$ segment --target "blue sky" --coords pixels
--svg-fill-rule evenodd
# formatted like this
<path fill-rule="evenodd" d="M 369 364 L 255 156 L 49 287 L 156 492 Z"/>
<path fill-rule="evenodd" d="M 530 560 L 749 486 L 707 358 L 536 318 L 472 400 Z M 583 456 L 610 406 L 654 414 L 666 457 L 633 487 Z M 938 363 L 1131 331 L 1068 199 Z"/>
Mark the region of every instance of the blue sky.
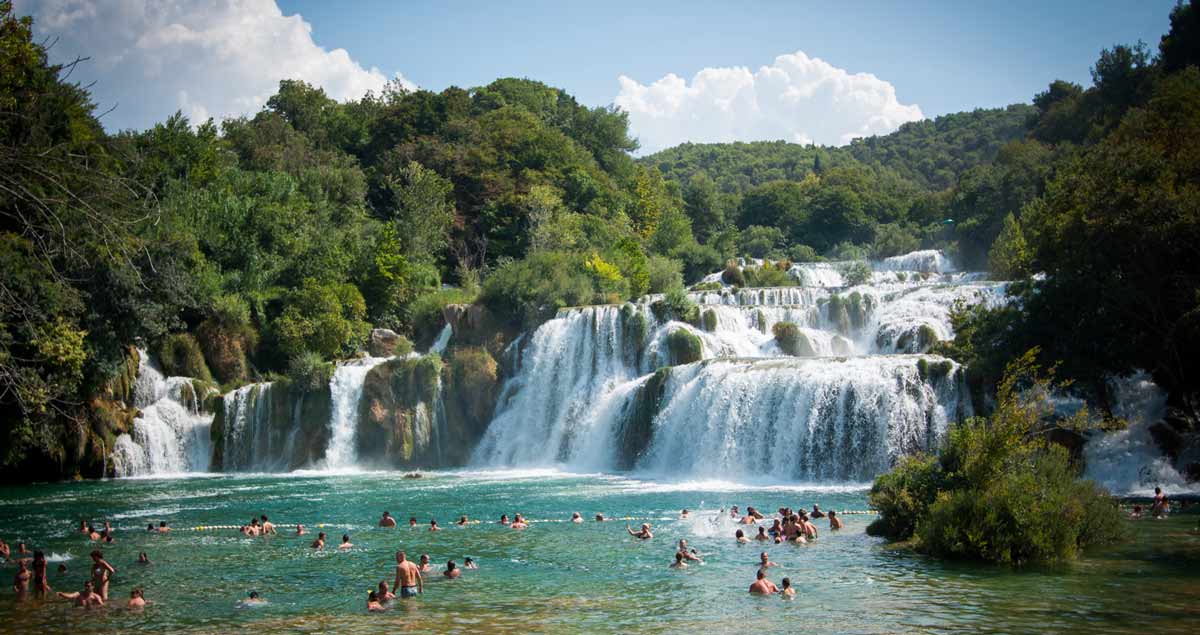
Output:
<path fill-rule="evenodd" d="M 631 126 L 647 151 L 681 142 L 773 139 L 838 144 L 857 136 L 888 132 L 904 122 L 945 113 L 1026 101 L 1056 77 L 1089 84 L 1089 69 L 1103 47 L 1142 40 L 1155 50 L 1175 0 L 1068 2 L 877 2 L 843 3 L 772 2 L 739 4 L 708 2 L 433 2 L 276 0 L 189 0 L 173 3 L 138 0 L 17 0 L 17 10 L 34 14 L 38 36 L 58 38 L 52 58 L 92 57 L 74 76 L 90 83 L 101 110 L 117 107 L 102 120 L 109 129 L 144 128 L 180 109 L 195 121 L 257 112 L 282 77 L 297 77 L 321 86 L 335 99 L 355 98 L 399 75 L 406 86 L 440 90 L 450 85 L 477 86 L 503 76 L 531 77 L 565 89 L 587 105 L 616 104 L 630 112 Z"/>

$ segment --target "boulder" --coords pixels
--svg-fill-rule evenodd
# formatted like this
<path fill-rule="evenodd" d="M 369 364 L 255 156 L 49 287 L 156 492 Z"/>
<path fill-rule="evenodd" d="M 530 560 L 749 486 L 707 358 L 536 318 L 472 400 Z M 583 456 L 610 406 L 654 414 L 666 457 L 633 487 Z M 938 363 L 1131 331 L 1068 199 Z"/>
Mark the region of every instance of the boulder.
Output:
<path fill-rule="evenodd" d="M 405 355 L 412 351 L 412 344 L 401 335 L 389 329 L 378 328 L 371 330 L 367 350 L 372 357 L 388 357 Z"/>

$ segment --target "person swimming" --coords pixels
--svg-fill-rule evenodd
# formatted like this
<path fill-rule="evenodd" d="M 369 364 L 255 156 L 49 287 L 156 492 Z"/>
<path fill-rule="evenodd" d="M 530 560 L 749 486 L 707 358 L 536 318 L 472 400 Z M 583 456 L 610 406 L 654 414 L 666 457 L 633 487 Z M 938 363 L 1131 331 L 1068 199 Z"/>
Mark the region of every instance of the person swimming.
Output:
<path fill-rule="evenodd" d="M 378 595 L 380 603 L 385 603 L 395 598 L 395 594 L 389 591 L 388 585 L 386 581 L 380 581 L 378 585 Z"/>
<path fill-rule="evenodd" d="M 307 533 L 302 524 L 297 524 L 296 529 L 295 536 L 302 536 Z"/>
<path fill-rule="evenodd" d="M 510 524 L 509 516 L 506 514 L 502 514 L 498 522 L 498 524 L 505 526 L 511 525 Z"/>
<path fill-rule="evenodd" d="M 830 529 L 834 531 L 842 529 L 844 525 L 841 519 L 837 515 L 836 510 L 830 510 L 827 515 L 829 520 Z"/>
<path fill-rule="evenodd" d="M 653 538 L 653 534 L 651 531 L 651 527 L 649 523 L 643 523 L 638 531 L 633 531 L 627 523 L 627 532 L 632 536 L 642 540 L 647 540 Z"/>
<path fill-rule="evenodd" d="M 604 515 L 600 513 L 596 513 L 594 518 L 595 522 L 602 522 L 606 521 L 606 519 Z"/>
<path fill-rule="evenodd" d="M 382 612 L 386 610 L 381 604 L 377 592 L 373 590 L 368 592 L 367 607 L 368 612 Z"/>
<path fill-rule="evenodd" d="M 456 564 L 452 559 L 447 562 L 446 568 L 443 572 L 443 576 L 449 579 L 455 579 L 461 577 L 461 570 L 459 570 Z"/>
<path fill-rule="evenodd" d="M 423 573 L 431 571 L 432 569 L 430 556 L 427 554 L 421 554 L 419 561 L 419 571 Z"/>
<path fill-rule="evenodd" d="M 765 527 L 759 526 L 757 535 L 755 536 L 755 540 L 760 541 L 766 541 L 770 540 L 769 536 L 767 535 Z"/>
<path fill-rule="evenodd" d="M 740 544 L 744 544 L 749 542 L 749 539 L 745 535 L 743 529 L 738 529 L 735 533 L 735 537 L 736 541 Z"/>
<path fill-rule="evenodd" d="M 438 525 L 437 521 L 435 519 L 431 519 L 430 522 L 429 531 L 438 531 L 441 529 Z"/>
<path fill-rule="evenodd" d="M 468 556 L 464 558 L 464 563 L 463 568 L 470 570 L 478 569 L 478 567 L 474 561 L 473 558 Z"/>
<path fill-rule="evenodd" d="M 252 590 L 248 594 L 247 598 L 244 599 L 240 602 L 244 605 L 260 605 L 268 603 L 257 591 Z"/>
<path fill-rule="evenodd" d="M 160 533 L 165 533 L 171 531 L 171 530 L 166 521 L 161 521 L 157 530 Z"/>
<path fill-rule="evenodd" d="M 462 515 L 456 524 L 459 526 L 464 526 L 468 525 L 468 516 L 466 515 Z"/>
<path fill-rule="evenodd" d="M 311 544 L 311 548 L 318 550 L 323 550 L 325 546 L 326 532 L 319 532 L 317 539 Z"/>
<path fill-rule="evenodd" d="M 353 548 L 353 545 L 350 541 L 350 537 L 348 534 L 344 534 L 342 538 L 342 542 L 338 547 L 339 550 L 347 550 Z"/>
<path fill-rule="evenodd" d="M 137 562 L 140 564 L 150 564 L 150 561 L 146 552 L 140 552 L 138 556 Z"/>
<path fill-rule="evenodd" d="M 520 513 L 516 513 L 514 517 L 513 521 L 510 526 L 513 529 L 522 530 L 528 528 L 528 523 Z"/>
<path fill-rule="evenodd" d="M 418 526 L 418 522 L 416 518 L 414 517 L 410 517 L 409 522 L 409 523 L 410 528 L 415 528 Z"/>
<path fill-rule="evenodd" d="M 95 592 L 92 581 L 90 580 L 84 582 L 84 586 L 82 592 L 58 592 L 57 597 L 64 599 L 73 600 L 76 607 L 91 609 L 104 606 L 104 600 L 99 594 Z"/>
<path fill-rule="evenodd" d="M 681 569 L 689 567 L 684 560 L 684 554 L 681 552 L 676 552 L 675 557 L 674 563 L 670 565 L 670 568 Z"/>
<path fill-rule="evenodd" d="M 813 518 L 823 518 L 826 514 L 821 511 L 818 504 L 814 503 L 812 507 L 812 511 L 809 515 Z"/>
<path fill-rule="evenodd" d="M 581 523 L 583 522 L 581 514 L 578 512 L 572 512 L 571 523 Z"/>
<path fill-rule="evenodd" d="M 760 561 L 759 565 L 761 569 L 766 569 L 772 567 L 778 566 L 777 564 L 769 560 L 769 556 L 767 552 L 763 551 L 760 555 Z"/>
<path fill-rule="evenodd" d="M 130 610 L 141 610 L 146 606 L 147 602 L 144 597 L 144 590 L 140 588 L 135 588 L 131 591 L 130 598 L 127 603 L 126 608 Z"/>
<path fill-rule="evenodd" d="M 685 508 L 681 511 L 680 515 L 680 519 L 688 519 L 690 518 L 690 514 L 689 510 Z"/>
<path fill-rule="evenodd" d="M 698 553 L 695 549 L 689 549 L 686 539 L 679 539 L 676 554 L 682 554 L 683 559 L 698 562 L 703 562 Z"/>
<path fill-rule="evenodd" d="M 378 526 L 388 528 L 393 528 L 397 526 L 396 520 L 392 517 L 388 511 L 384 511 L 381 519 Z"/>
<path fill-rule="evenodd" d="M 781 582 L 782 586 L 780 592 L 784 599 L 790 599 L 794 597 L 796 592 L 792 586 L 790 578 L 784 577 Z"/>

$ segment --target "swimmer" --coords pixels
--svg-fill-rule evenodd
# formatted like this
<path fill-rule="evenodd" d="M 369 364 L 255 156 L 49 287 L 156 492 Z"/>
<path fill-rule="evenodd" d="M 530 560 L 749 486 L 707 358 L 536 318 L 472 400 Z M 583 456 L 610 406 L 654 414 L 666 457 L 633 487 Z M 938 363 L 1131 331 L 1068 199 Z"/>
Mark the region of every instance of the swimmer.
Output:
<path fill-rule="evenodd" d="M 765 541 L 770 540 L 766 532 L 766 528 L 759 526 L 757 535 L 755 536 L 755 540 L 760 541 Z"/>
<path fill-rule="evenodd" d="M 16 594 L 18 599 L 24 599 L 29 590 L 29 585 L 32 578 L 32 574 L 29 570 L 25 560 L 18 560 L 18 570 L 14 578 L 13 584 L 12 588 Z"/>
<path fill-rule="evenodd" d="M 640 530 L 636 532 L 632 530 L 627 523 L 627 532 L 632 536 L 642 540 L 647 540 L 653 538 L 653 535 L 650 529 L 651 527 L 649 523 L 642 523 Z"/>
<path fill-rule="evenodd" d="M 674 563 L 670 565 L 670 568 L 681 569 L 687 568 L 688 566 L 684 559 L 684 554 L 681 552 L 676 552 L 675 557 Z"/>
<path fill-rule="evenodd" d="M 146 552 L 140 552 L 138 556 L 137 562 L 140 564 L 150 564 L 150 561 Z"/>
<path fill-rule="evenodd" d="M 578 512 L 572 512 L 571 523 L 581 523 L 583 522 L 581 514 Z"/>
<path fill-rule="evenodd" d="M 431 561 L 428 554 L 423 554 L 420 556 L 418 570 L 423 573 L 432 571 Z"/>
<path fill-rule="evenodd" d="M 689 510 L 685 508 L 681 511 L 680 518 L 681 519 L 685 520 L 690 518 L 690 514 Z"/>
<path fill-rule="evenodd" d="M 461 570 L 458 569 L 456 564 L 452 559 L 447 562 L 446 568 L 443 572 L 443 576 L 449 579 L 455 579 L 461 577 Z"/>
<path fill-rule="evenodd" d="M 817 539 L 818 533 L 816 526 L 810 521 L 805 514 L 800 517 L 803 528 L 804 534 L 807 540 L 811 541 Z"/>
<path fill-rule="evenodd" d="M 769 560 L 769 556 L 767 552 L 763 551 L 760 555 L 760 568 L 763 569 L 778 566 L 777 564 Z"/>
<path fill-rule="evenodd" d="M 827 515 L 829 520 L 830 529 L 835 531 L 842 529 L 844 525 L 842 521 L 837 515 L 835 510 L 830 510 Z"/>
<path fill-rule="evenodd" d="M 261 597 L 257 591 L 250 591 L 247 598 L 241 601 L 243 605 L 258 605 L 265 604 L 268 602 L 263 598 Z"/>
<path fill-rule="evenodd" d="M 317 539 L 311 544 L 311 548 L 318 550 L 323 550 L 325 545 L 326 532 L 319 532 Z"/>
<path fill-rule="evenodd" d="M 102 552 L 98 550 L 93 550 L 90 555 L 93 562 L 91 569 L 92 581 L 93 588 L 100 596 L 103 600 L 107 601 L 108 597 L 108 591 L 111 575 L 115 573 L 115 569 L 103 558 Z"/>
<path fill-rule="evenodd" d="M 392 517 L 388 511 L 384 511 L 381 519 L 378 526 L 388 528 L 393 528 L 397 526 L 396 520 Z"/>
<path fill-rule="evenodd" d="M 395 578 L 393 588 L 397 590 L 401 598 L 411 598 L 423 592 L 423 579 L 419 567 L 407 560 L 405 551 L 397 551 L 396 558 Z"/>
<path fill-rule="evenodd" d="M 140 610 L 144 608 L 147 603 L 144 597 L 144 591 L 140 588 L 136 588 L 131 591 L 130 599 L 128 600 L 126 608 L 130 610 Z"/>
<path fill-rule="evenodd" d="M 261 535 L 273 534 L 271 535 L 277 534 L 275 526 L 271 523 L 266 515 L 261 515 Z"/>
<path fill-rule="evenodd" d="M 1143 509 L 1141 505 L 1134 505 L 1132 510 L 1129 516 L 1130 519 L 1138 519 L 1142 518 L 1143 513 Z"/>
<path fill-rule="evenodd" d="M 684 559 L 697 562 L 703 562 L 698 553 L 694 548 L 689 550 L 686 539 L 680 539 L 678 543 L 677 555 L 681 555 Z"/>
<path fill-rule="evenodd" d="M 459 526 L 464 526 L 468 525 L 468 518 L 466 515 L 462 515 L 456 524 Z"/>
<path fill-rule="evenodd" d="M 104 600 L 99 594 L 94 591 L 93 584 L 90 580 L 85 582 L 82 592 L 73 592 L 69 593 L 63 592 L 58 592 L 57 596 L 62 599 L 74 600 L 76 607 L 87 608 L 100 607 L 104 605 Z"/>
<path fill-rule="evenodd" d="M 9 545 L 0 538 L 0 560 L 8 560 L 11 555 L 11 551 Z"/>
<path fill-rule="evenodd" d="M 521 530 L 528 528 L 528 522 L 524 519 L 522 515 L 518 513 L 514 515 L 514 519 L 510 526 L 512 529 Z"/>
<path fill-rule="evenodd" d="M 742 516 L 739 512 L 739 508 L 736 504 L 730 508 L 730 518 L 735 520 L 740 518 Z"/>
<path fill-rule="evenodd" d="M 810 515 L 813 518 L 821 518 L 825 517 L 825 513 L 824 513 L 819 509 L 819 505 L 814 503 L 812 507 L 812 511 Z"/>
<path fill-rule="evenodd" d="M 86 534 L 90 533 L 88 530 L 88 524 L 86 519 L 81 519 L 80 524 L 80 533 Z"/>
<path fill-rule="evenodd" d="M 348 534 L 344 534 L 342 538 L 342 542 L 338 547 L 339 550 L 347 550 L 353 548 L 353 544 L 350 542 L 350 538 Z"/>
<path fill-rule="evenodd" d="M 111 534 L 105 533 L 103 536 L 103 542 L 106 544 L 114 544 L 115 540 Z"/>
<path fill-rule="evenodd" d="M 395 594 L 390 591 L 386 581 L 381 581 L 378 585 L 378 596 L 380 602 L 387 602 L 396 598 Z"/>
<path fill-rule="evenodd" d="M 418 522 L 416 518 L 414 517 L 410 517 L 409 522 L 409 523 L 410 528 L 415 528 L 418 526 Z"/>
<path fill-rule="evenodd" d="M 464 557 L 464 563 L 463 568 L 470 570 L 478 569 L 478 567 L 474 561 L 472 557 Z"/>
<path fill-rule="evenodd" d="M 498 523 L 499 525 L 507 526 L 511 523 L 507 514 L 502 514 Z"/>
<path fill-rule="evenodd" d="M 431 519 L 430 524 L 429 531 L 439 531 L 440 529 L 435 519 Z"/>
<path fill-rule="evenodd" d="M 603 514 L 599 513 L 597 513 L 594 518 L 595 522 L 604 522 L 606 519 Z"/>
<path fill-rule="evenodd" d="M 147 532 L 151 532 L 152 533 L 157 531 L 154 526 L 153 523 L 149 523 L 147 527 Z"/>
<path fill-rule="evenodd" d="M 756 575 L 756 581 L 750 585 L 748 593 L 760 595 L 769 595 L 778 592 L 778 588 L 773 583 L 766 579 L 766 575 L 765 570 L 759 569 Z"/>
<path fill-rule="evenodd" d="M 747 513 L 744 517 L 739 520 L 739 523 L 745 525 L 752 524 L 756 524 L 756 519 L 754 515 Z"/>
<path fill-rule="evenodd" d="M 295 536 L 302 536 L 307 533 L 302 524 L 297 524 L 296 529 Z"/>
<path fill-rule="evenodd" d="M 790 579 L 791 578 L 785 577 L 782 580 L 782 585 L 781 594 L 784 599 L 792 599 L 795 595 L 795 590 L 792 586 Z"/>
<path fill-rule="evenodd" d="M 773 520 L 773 523 L 770 529 L 767 530 L 770 535 L 777 537 L 781 535 L 783 531 L 781 520 L 777 518 Z"/>
<path fill-rule="evenodd" d="M 370 591 L 368 595 L 367 606 L 368 612 L 382 612 L 386 610 L 380 603 L 378 596 L 376 591 Z"/>
<path fill-rule="evenodd" d="M 57 568 L 57 572 L 59 575 L 63 575 L 67 573 L 68 569 L 67 565 L 64 563 L 60 563 Z"/>
<path fill-rule="evenodd" d="M 735 533 L 735 537 L 736 541 L 740 544 L 744 544 L 749 542 L 749 539 L 745 535 L 743 529 L 738 529 Z"/>
<path fill-rule="evenodd" d="M 90 526 L 88 528 L 88 533 L 89 539 L 93 541 L 97 541 L 101 539 L 101 535 L 94 527 Z"/>
<path fill-rule="evenodd" d="M 166 521 L 161 521 L 157 530 L 160 533 L 165 533 L 171 531 Z"/>

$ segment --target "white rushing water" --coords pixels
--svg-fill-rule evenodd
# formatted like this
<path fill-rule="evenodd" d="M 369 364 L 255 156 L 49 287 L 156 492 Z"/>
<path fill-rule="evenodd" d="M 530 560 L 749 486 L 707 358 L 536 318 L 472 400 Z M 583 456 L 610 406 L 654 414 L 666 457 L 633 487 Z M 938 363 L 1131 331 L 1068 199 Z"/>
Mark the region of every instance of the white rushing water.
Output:
<path fill-rule="evenodd" d="M 166 377 L 152 365 L 147 351 L 139 351 L 139 367 L 134 389 L 134 404 L 140 411 L 134 420 L 131 434 L 120 434 L 115 441 L 112 453 L 114 474 L 120 477 L 208 471 L 211 451 L 210 430 L 213 417 L 211 413 L 203 413 L 201 406 L 204 395 L 197 395 L 194 380 L 184 377 Z"/>
<path fill-rule="evenodd" d="M 1129 426 L 1119 431 L 1094 433 L 1083 448 L 1087 476 L 1114 493 L 1130 495 L 1150 495 L 1155 487 L 1163 487 L 1169 495 L 1184 492 L 1200 492 L 1200 486 L 1188 482 L 1156 444 L 1149 427 L 1161 421 L 1166 412 L 1167 395 L 1145 372 L 1137 371 L 1128 376 L 1110 379 L 1110 389 L 1114 397 L 1113 414 L 1126 420 Z"/>
<path fill-rule="evenodd" d="M 1004 284 L 981 282 L 981 275 L 961 274 L 938 252 L 921 252 L 876 264 L 869 283 L 845 289 L 837 262 L 795 266 L 792 271 L 804 286 L 695 292 L 689 297 L 699 305 L 707 328 L 657 319 L 651 306 L 659 297 L 651 296 L 636 304 L 567 309 L 537 329 L 520 352 L 516 374 L 506 383 L 494 418 L 472 459 L 482 466 L 568 465 L 571 469 L 602 470 L 625 466 L 658 474 L 696 478 L 764 475 L 807 480 L 865 480 L 886 469 L 897 456 L 933 447 L 950 422 L 971 412 L 956 365 L 938 357 L 914 355 L 953 335 L 948 313 L 956 302 L 998 304 L 1004 301 Z M 646 430 L 635 430 L 650 373 L 667 363 L 669 334 L 682 329 L 700 338 L 704 362 L 672 368 Z M 800 354 L 810 360 L 785 356 L 772 331 L 780 321 L 796 324 L 801 335 Z M 920 368 L 938 370 L 923 377 Z"/>
<path fill-rule="evenodd" d="M 325 454 L 324 467 L 331 469 L 343 469 L 357 466 L 357 430 L 360 402 L 366 377 L 372 368 L 390 359 L 367 357 L 338 365 L 331 379 L 332 412 L 329 425 L 329 444 Z"/>

